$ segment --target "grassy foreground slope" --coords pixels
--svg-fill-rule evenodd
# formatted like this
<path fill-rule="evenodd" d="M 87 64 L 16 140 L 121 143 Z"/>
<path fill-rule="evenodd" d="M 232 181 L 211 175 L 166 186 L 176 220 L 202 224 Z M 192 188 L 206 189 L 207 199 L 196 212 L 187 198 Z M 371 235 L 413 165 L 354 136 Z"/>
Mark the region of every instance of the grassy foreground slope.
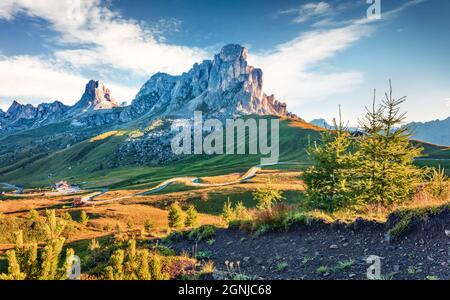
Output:
<path fill-rule="evenodd" d="M 116 159 L 119 145 L 128 137 L 127 131 L 120 131 L 113 134 L 106 134 L 97 138 L 91 138 L 66 148 L 44 156 L 26 157 L 21 158 L 11 165 L 0 166 L 0 182 L 8 182 L 23 185 L 27 187 L 46 186 L 58 180 L 68 180 L 74 183 L 79 183 L 86 187 L 103 187 L 120 188 L 138 185 L 156 183 L 174 176 L 210 176 L 236 172 L 242 172 L 251 167 L 260 163 L 260 155 L 192 155 L 183 157 L 176 162 L 161 166 L 143 166 L 129 165 L 111 169 L 107 167 L 111 161 Z M 309 142 L 317 139 L 321 129 L 301 121 L 289 119 L 283 119 L 280 123 L 280 161 L 287 162 L 307 162 L 306 148 Z"/>

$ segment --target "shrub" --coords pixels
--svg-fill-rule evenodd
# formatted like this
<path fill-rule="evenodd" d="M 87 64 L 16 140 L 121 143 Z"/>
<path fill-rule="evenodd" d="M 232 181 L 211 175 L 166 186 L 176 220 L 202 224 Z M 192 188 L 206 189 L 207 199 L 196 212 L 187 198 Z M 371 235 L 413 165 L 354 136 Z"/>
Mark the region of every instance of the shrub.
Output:
<path fill-rule="evenodd" d="M 68 212 L 66 212 L 62 214 L 61 218 L 67 221 L 72 221 L 72 217 L 70 213 Z"/>
<path fill-rule="evenodd" d="M 215 235 L 215 227 L 211 225 L 204 225 L 192 230 L 188 233 L 188 238 L 192 240 L 198 241 L 207 240 L 213 238 Z"/>
<path fill-rule="evenodd" d="M 34 209 L 32 209 L 31 211 L 30 209 L 28 216 L 28 220 L 33 221 L 33 222 L 37 221 L 39 217 L 39 213 Z"/>
<path fill-rule="evenodd" d="M 151 231 L 154 227 L 154 224 L 153 220 L 149 219 L 148 218 L 145 222 L 144 227 L 147 231 Z"/>
<path fill-rule="evenodd" d="M 176 202 L 171 205 L 171 206 L 169 210 L 168 219 L 168 224 L 170 228 L 176 228 L 178 229 L 183 227 L 184 225 L 184 219 L 183 212 L 181 208 L 177 202 Z"/>
<path fill-rule="evenodd" d="M 225 203 L 223 209 L 222 217 L 224 221 L 228 223 L 233 220 L 235 219 L 234 211 L 230 200 L 228 197 L 228 199 Z"/>
<path fill-rule="evenodd" d="M 15 235 L 15 246 L 14 250 L 8 250 L 6 254 L 8 262 L 8 270 L 6 274 L 0 274 L 0 280 L 59 280 L 66 279 L 72 267 L 73 261 L 69 258 L 74 255 L 73 249 L 66 249 L 66 259 L 61 268 L 61 255 L 65 239 L 60 237 L 49 240 L 42 250 L 39 252 L 37 242 L 25 243 L 23 239 L 23 231 L 18 231 Z"/>
<path fill-rule="evenodd" d="M 231 201 L 228 199 L 226 203 L 224 205 L 222 216 L 223 220 L 229 224 L 237 220 L 248 220 L 252 217 L 251 216 L 248 210 L 243 204 L 240 200 L 233 208 Z"/>
<path fill-rule="evenodd" d="M 258 202 L 257 203 L 257 207 L 260 209 L 270 209 L 275 203 L 280 201 L 283 199 L 282 192 L 282 191 L 275 189 L 269 185 L 266 186 L 266 187 L 258 189 L 253 193 L 253 199 Z"/>
<path fill-rule="evenodd" d="M 96 251 L 96 250 L 100 249 L 100 244 L 96 239 L 92 239 L 89 244 L 88 248 L 92 251 Z"/>
<path fill-rule="evenodd" d="M 80 219 L 80 223 L 83 225 L 87 225 L 89 218 L 86 212 L 83 210 L 82 212 L 81 210 Z"/>
<path fill-rule="evenodd" d="M 160 276 L 161 272 L 161 265 L 158 263 L 154 264 L 153 260 L 159 260 L 156 256 L 151 258 L 150 257 L 148 250 L 136 250 L 136 240 L 130 240 L 127 249 L 125 250 L 120 249 L 114 252 L 111 257 L 108 265 L 104 271 L 106 279 L 111 280 L 150 280 Z"/>
<path fill-rule="evenodd" d="M 132 218 L 128 218 L 127 221 L 127 227 L 130 231 L 131 230 L 134 228 L 134 222 Z"/>
<path fill-rule="evenodd" d="M 174 252 L 172 250 L 159 246 L 152 251 L 145 249 L 137 249 L 135 240 L 130 240 L 126 249 L 120 249 L 114 252 L 110 259 L 108 265 L 103 271 L 106 279 L 111 280 L 163 280 L 174 279 L 185 275 L 193 270 L 195 265 L 195 261 L 188 258 L 173 256 Z M 166 252 L 166 256 L 160 254 L 159 250 Z"/>
<path fill-rule="evenodd" d="M 53 240 L 61 236 L 61 235 L 66 227 L 67 223 L 63 220 L 58 220 L 56 217 L 55 210 L 46 210 L 46 215 L 47 221 L 45 225 L 44 226 L 44 231 L 47 239 L 49 240 Z"/>
<path fill-rule="evenodd" d="M 187 210 L 186 215 L 185 226 L 188 227 L 194 227 L 198 226 L 199 222 L 198 217 L 198 213 L 194 206 L 192 205 L 190 205 Z"/>
<path fill-rule="evenodd" d="M 426 185 L 426 192 L 435 198 L 444 199 L 448 198 L 449 194 L 449 182 L 447 177 L 445 174 L 445 170 L 443 169 L 439 166 L 438 170 L 434 169 L 433 170 Z"/>

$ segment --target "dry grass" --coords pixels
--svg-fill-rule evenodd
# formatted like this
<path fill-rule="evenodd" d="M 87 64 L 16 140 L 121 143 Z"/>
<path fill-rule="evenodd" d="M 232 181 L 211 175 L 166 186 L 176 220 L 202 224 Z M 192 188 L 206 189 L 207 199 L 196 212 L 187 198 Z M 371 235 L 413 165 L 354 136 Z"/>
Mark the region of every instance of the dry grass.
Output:
<path fill-rule="evenodd" d="M 295 127 L 303 129 L 307 129 L 319 131 L 323 131 L 327 129 L 311 124 L 299 119 L 282 118 L 290 121 L 288 126 L 291 127 Z"/>
<path fill-rule="evenodd" d="M 99 135 L 90 139 L 90 142 L 94 142 L 106 139 L 113 136 L 119 135 L 123 135 L 125 133 L 122 131 L 108 131 L 110 132 L 106 132 Z"/>

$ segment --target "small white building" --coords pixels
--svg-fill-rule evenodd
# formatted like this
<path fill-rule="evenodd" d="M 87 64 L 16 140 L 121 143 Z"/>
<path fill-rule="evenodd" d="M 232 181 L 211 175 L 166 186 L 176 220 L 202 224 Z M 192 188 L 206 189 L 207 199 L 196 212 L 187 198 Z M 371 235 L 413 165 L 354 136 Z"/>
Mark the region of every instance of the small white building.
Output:
<path fill-rule="evenodd" d="M 78 186 L 74 186 L 70 185 L 67 181 L 58 181 L 60 182 L 56 182 L 53 186 L 53 190 L 59 192 L 59 193 L 68 194 L 75 193 L 80 191 L 80 189 Z"/>

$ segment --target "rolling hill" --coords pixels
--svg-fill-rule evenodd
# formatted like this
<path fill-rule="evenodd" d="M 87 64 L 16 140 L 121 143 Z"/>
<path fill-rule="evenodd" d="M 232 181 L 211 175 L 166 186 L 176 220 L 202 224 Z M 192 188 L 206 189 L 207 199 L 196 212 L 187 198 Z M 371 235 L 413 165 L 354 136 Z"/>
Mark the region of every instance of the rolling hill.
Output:
<path fill-rule="evenodd" d="M 183 156 L 175 161 L 156 166 L 138 166 L 131 164 L 115 167 L 114 163 L 117 159 L 120 144 L 130 137 L 134 130 L 115 131 L 111 134 L 103 134 L 95 138 L 90 138 L 63 149 L 45 155 L 39 154 L 30 158 L 23 154 L 18 154 L 21 158 L 11 165 L 0 167 L 0 181 L 21 184 L 27 186 L 48 186 L 56 181 L 65 179 L 75 183 L 79 183 L 86 187 L 110 186 L 115 187 L 131 186 L 147 182 L 158 182 L 174 176 L 191 176 L 216 175 L 234 172 L 242 172 L 252 166 L 260 163 L 260 155 L 197 155 Z M 280 161 L 287 162 L 307 162 L 306 147 L 310 141 L 317 139 L 321 129 L 297 119 L 282 118 L 280 124 Z M 22 134 L 16 141 L 26 143 L 28 135 Z M 258 116 L 256 118 L 268 118 Z"/>

